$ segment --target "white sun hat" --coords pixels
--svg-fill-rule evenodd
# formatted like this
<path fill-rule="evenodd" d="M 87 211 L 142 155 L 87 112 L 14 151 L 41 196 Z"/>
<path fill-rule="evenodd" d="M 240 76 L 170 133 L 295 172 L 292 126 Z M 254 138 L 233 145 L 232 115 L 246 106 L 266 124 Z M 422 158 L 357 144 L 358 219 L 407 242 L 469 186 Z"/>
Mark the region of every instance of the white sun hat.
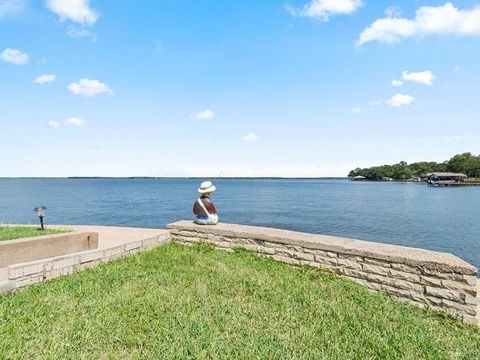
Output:
<path fill-rule="evenodd" d="M 211 181 L 205 181 L 204 183 L 203 181 L 198 189 L 198 192 L 202 194 L 206 193 L 210 193 L 216 190 L 216 188 L 212 183 Z"/>

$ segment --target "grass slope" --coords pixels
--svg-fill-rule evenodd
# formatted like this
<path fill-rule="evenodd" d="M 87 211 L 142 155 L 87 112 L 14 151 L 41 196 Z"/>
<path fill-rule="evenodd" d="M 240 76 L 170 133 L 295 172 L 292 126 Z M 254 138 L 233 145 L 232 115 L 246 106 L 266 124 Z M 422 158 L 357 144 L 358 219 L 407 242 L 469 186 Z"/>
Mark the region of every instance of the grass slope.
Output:
<path fill-rule="evenodd" d="M 15 239 L 31 237 L 62 233 L 67 232 L 67 230 L 49 229 L 41 230 L 36 227 L 24 226 L 0 226 L 0 241 L 5 240 L 11 240 Z"/>
<path fill-rule="evenodd" d="M 384 295 L 371 293 L 350 281 L 316 269 L 296 268 L 239 250 L 232 254 L 215 250 L 205 245 L 190 247 L 171 244 L 128 258 L 119 260 L 82 273 L 34 286 L 9 295 L 0 295 L 0 358 L 57 359 L 128 359 L 163 358 L 284 359 L 480 359 L 479 331 L 476 327 L 463 325 L 452 319 L 400 303 Z"/>

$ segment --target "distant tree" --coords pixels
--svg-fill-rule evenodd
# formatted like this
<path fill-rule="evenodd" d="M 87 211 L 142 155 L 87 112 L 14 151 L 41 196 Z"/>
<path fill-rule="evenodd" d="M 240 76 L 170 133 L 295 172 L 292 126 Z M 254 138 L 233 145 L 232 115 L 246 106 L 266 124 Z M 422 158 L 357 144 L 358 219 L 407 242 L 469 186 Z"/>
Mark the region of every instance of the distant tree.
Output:
<path fill-rule="evenodd" d="M 471 161 L 471 160 L 474 156 L 469 152 L 465 152 L 467 153 L 458 154 L 452 157 L 447 163 L 447 170 L 452 172 L 456 172 L 467 173 L 468 171 L 468 165 Z"/>
<path fill-rule="evenodd" d="M 426 162 L 416 162 L 418 163 L 413 163 L 409 165 L 410 168 L 415 176 L 419 176 L 420 177 L 424 176 L 428 173 L 430 173 L 437 170 L 434 169 L 436 163 Z"/>
<path fill-rule="evenodd" d="M 368 179 L 377 180 L 381 179 L 384 176 L 382 171 L 381 167 L 373 167 L 367 170 L 367 174 L 366 176 Z"/>
<path fill-rule="evenodd" d="M 397 164 L 376 166 L 364 169 L 358 168 L 350 171 L 349 176 L 353 177 L 360 175 L 365 177 L 370 180 L 378 180 L 384 177 L 388 177 L 399 180 L 411 178 L 413 175 L 422 177 L 431 172 L 443 172 L 447 171 L 464 173 L 470 177 L 480 177 L 480 155 L 475 156 L 468 152 L 453 156 L 450 160 L 441 163 L 424 161 L 410 164 L 404 161 L 402 161 Z"/>
<path fill-rule="evenodd" d="M 361 168 L 357 168 L 355 169 L 350 171 L 350 174 L 349 172 L 348 177 L 353 177 L 358 176 L 362 173 L 362 169 Z"/>
<path fill-rule="evenodd" d="M 388 177 L 393 178 L 393 170 L 391 165 L 384 165 L 382 166 L 381 167 L 382 177 Z"/>
<path fill-rule="evenodd" d="M 442 162 L 444 163 L 438 163 L 432 162 L 433 165 L 432 166 L 434 172 L 443 172 L 447 171 L 447 161 Z"/>
<path fill-rule="evenodd" d="M 480 155 L 478 156 L 474 156 L 470 157 L 466 163 L 466 175 L 473 178 L 479 178 L 480 176 Z"/>
<path fill-rule="evenodd" d="M 408 179 L 412 177 L 413 171 L 409 168 L 407 163 L 403 161 L 399 163 L 394 165 L 392 169 L 393 173 L 393 178 L 396 179 Z"/>

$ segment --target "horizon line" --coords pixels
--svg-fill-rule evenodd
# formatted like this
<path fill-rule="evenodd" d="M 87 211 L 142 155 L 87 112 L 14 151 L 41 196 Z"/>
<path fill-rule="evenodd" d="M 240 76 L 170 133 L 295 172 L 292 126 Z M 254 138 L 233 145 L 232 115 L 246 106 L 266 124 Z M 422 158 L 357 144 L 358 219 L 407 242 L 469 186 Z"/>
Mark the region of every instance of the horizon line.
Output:
<path fill-rule="evenodd" d="M 231 177 L 227 176 L 223 177 L 196 176 L 0 176 L 0 179 L 203 179 L 207 178 L 214 179 L 348 179 L 348 176 L 334 176 L 314 177 L 310 177 L 266 176 L 233 176 Z"/>

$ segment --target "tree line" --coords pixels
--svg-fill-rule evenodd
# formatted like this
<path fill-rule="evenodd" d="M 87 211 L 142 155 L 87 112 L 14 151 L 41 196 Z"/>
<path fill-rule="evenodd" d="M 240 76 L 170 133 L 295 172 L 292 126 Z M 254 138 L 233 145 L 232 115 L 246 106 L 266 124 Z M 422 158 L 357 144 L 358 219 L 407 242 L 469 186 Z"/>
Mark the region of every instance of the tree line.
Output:
<path fill-rule="evenodd" d="M 376 166 L 368 168 L 357 168 L 350 171 L 348 177 L 363 176 L 370 180 L 380 180 L 385 177 L 387 177 L 398 180 L 405 180 L 416 176 L 423 177 L 428 173 L 435 172 L 448 172 L 463 173 L 472 178 L 480 178 L 480 155 L 476 156 L 468 152 L 460 154 L 457 154 L 450 159 L 441 163 L 424 161 L 408 164 L 405 160 L 393 165 L 388 165 Z"/>

